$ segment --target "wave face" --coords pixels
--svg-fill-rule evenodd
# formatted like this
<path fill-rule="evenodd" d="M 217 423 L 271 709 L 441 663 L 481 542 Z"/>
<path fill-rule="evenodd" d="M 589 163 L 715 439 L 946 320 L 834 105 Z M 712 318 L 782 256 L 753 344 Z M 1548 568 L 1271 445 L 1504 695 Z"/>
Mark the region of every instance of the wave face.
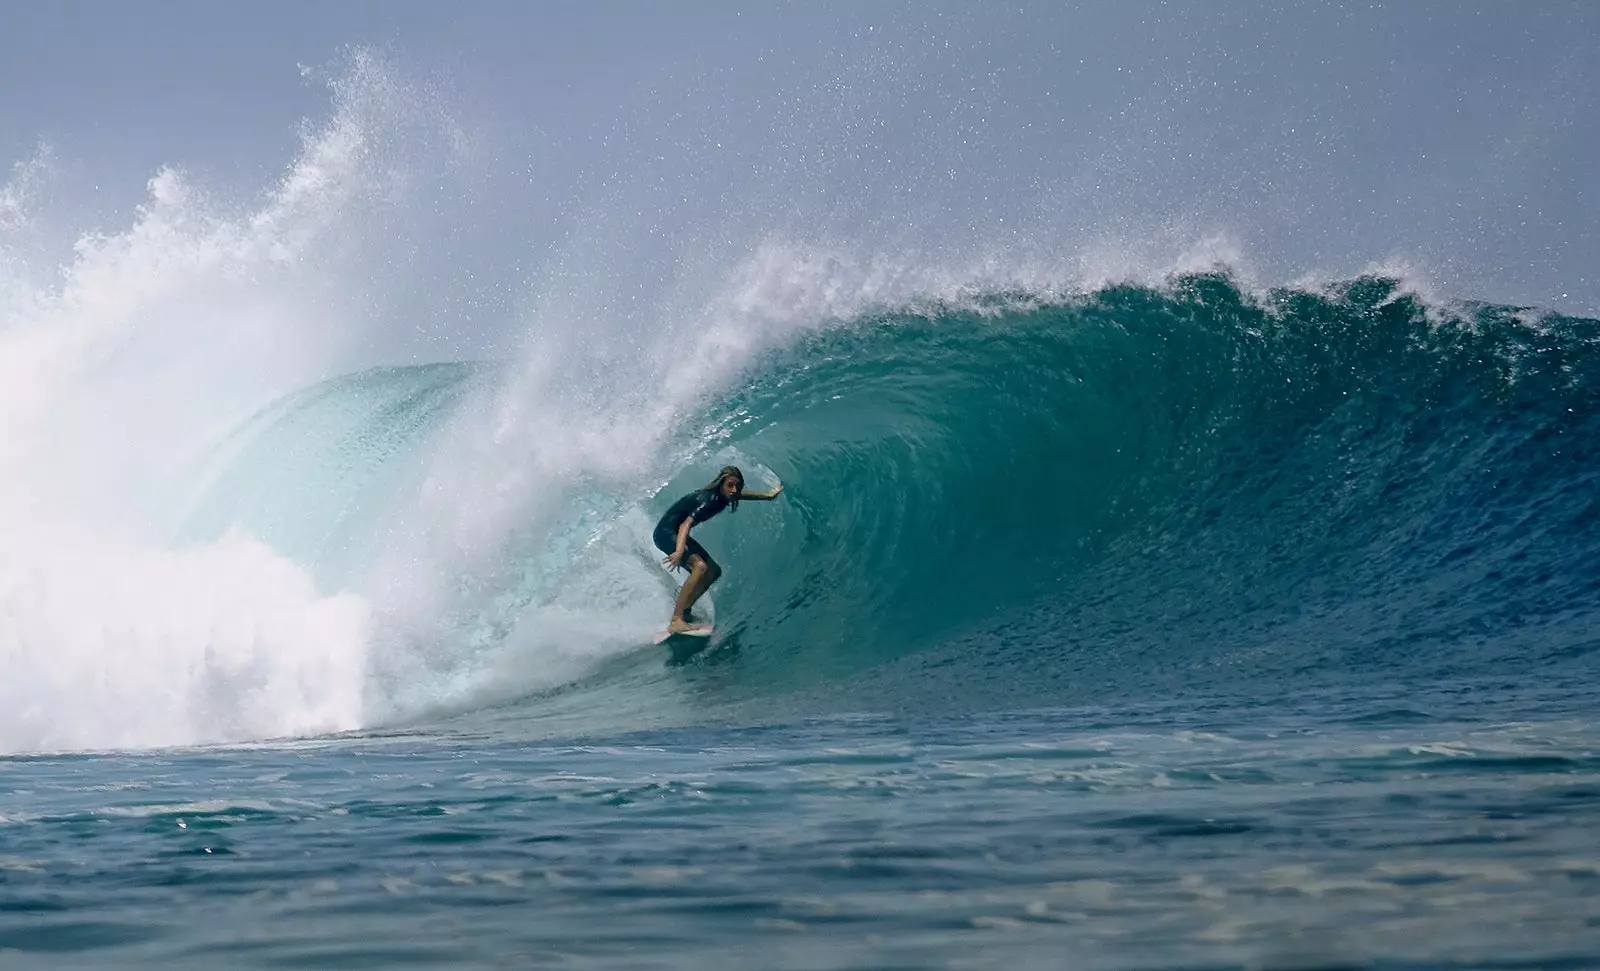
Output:
<path fill-rule="evenodd" d="M 795 491 L 780 528 L 744 523 L 724 540 L 735 575 L 723 605 L 755 681 L 807 682 L 929 650 L 870 679 L 873 698 L 955 705 L 1095 697 L 1111 692 L 1262 691 L 1309 674 L 1376 678 L 1389 671 L 1440 677 L 1538 670 L 1589 651 L 1597 601 L 1597 322 L 1549 316 L 1532 322 L 1509 307 L 1478 307 L 1440 314 L 1383 279 L 1365 279 L 1326 293 L 1283 290 L 1252 300 L 1222 276 L 1190 276 L 1166 291 L 1117 286 L 1066 304 L 1025 308 L 1006 298 L 988 313 L 898 314 L 863 320 L 789 350 L 730 403 L 738 447 L 785 471 Z"/>
<path fill-rule="evenodd" d="M 1589 664 L 1600 588 L 1596 494 L 1600 323 L 1483 305 L 1441 312 L 1382 278 L 1321 290 L 1246 294 L 1224 275 L 1194 275 L 1160 288 L 1126 285 L 1050 302 L 1015 293 L 843 319 L 762 355 L 731 388 L 661 432 L 664 485 L 652 498 L 578 477 L 548 486 L 560 494 L 491 571 L 457 581 L 471 591 L 430 634 L 430 688 L 389 713 L 513 702 L 497 716 L 623 727 L 736 712 L 811 711 L 854 705 L 963 708 L 1240 691 L 1271 695 L 1319 680 L 1569 675 Z M 461 366 L 352 375 L 304 395 L 264 424 L 263 446 L 244 447 L 198 505 L 214 527 L 264 510 L 258 495 L 324 497 L 322 519 L 295 499 L 295 522 L 316 522 L 327 549 L 251 524 L 279 547 L 313 559 L 357 547 L 352 535 L 381 528 L 402 439 L 417 449 L 482 371 Z M 655 515 L 727 460 L 744 464 L 754 486 L 775 471 L 787 485 L 783 501 L 745 504 L 695 533 L 729 571 L 713 595 L 721 644 L 677 667 L 640 648 L 671 597 L 647 535 Z M 293 487 L 281 438 L 323 442 L 294 464 L 318 482 L 367 483 L 357 490 Z M 378 443 L 355 469 L 350 441 Z"/>

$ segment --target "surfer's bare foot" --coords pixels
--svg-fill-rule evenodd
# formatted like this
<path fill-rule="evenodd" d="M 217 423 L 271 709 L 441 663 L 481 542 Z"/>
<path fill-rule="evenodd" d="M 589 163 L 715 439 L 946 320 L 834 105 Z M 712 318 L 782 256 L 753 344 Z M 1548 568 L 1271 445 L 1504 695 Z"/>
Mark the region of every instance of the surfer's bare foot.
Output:
<path fill-rule="evenodd" d="M 669 624 L 667 628 L 669 633 L 682 633 L 693 629 L 694 625 L 683 619 L 674 619 Z"/>

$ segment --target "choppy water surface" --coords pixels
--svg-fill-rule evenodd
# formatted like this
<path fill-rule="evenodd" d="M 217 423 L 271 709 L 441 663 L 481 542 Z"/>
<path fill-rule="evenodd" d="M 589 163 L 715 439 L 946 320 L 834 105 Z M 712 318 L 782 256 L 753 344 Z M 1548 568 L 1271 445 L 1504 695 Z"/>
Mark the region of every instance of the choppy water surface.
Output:
<path fill-rule="evenodd" d="M 530 741 L 446 732 L 361 736 L 312 743 L 145 754 L 17 757 L 0 764 L 5 789 L 0 962 L 13 967 L 435 967 L 520 966 L 856 968 L 883 967 L 1588 967 L 1600 962 L 1600 747 L 1588 715 L 1594 694 L 1566 688 L 1507 705 L 1504 685 L 1469 683 L 1434 692 L 1292 699 L 1268 705 L 1173 705 L 1033 711 L 948 718 L 839 717 L 749 728 L 697 728 L 573 740 Z"/>

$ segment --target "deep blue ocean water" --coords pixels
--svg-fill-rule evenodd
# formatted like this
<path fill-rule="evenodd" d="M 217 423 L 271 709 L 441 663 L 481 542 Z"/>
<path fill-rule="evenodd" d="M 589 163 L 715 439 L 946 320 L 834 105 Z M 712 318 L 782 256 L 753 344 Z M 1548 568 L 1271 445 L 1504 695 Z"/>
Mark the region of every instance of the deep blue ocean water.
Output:
<path fill-rule="evenodd" d="M 190 481 L 172 543 L 211 544 L 242 528 L 335 591 L 386 603 L 358 665 L 214 664 L 151 703 L 139 736 L 40 704 L 11 712 L 0 781 L 0 967 L 365 968 L 1600 968 L 1600 736 L 1594 719 L 1600 594 L 1600 322 L 1495 306 L 1431 307 L 1387 279 L 1250 295 L 1220 275 L 1052 300 L 1011 293 L 830 321 L 767 351 L 730 387 L 673 416 L 645 480 L 613 476 L 550 445 L 539 496 L 492 542 L 414 544 L 451 570 L 426 598 L 395 580 L 396 542 L 449 477 L 438 445 L 495 398 L 497 366 L 468 363 L 363 371 L 290 395 L 243 427 Z M 787 486 L 778 503 L 750 503 L 696 531 L 729 570 L 713 594 L 718 634 L 702 653 L 677 657 L 648 643 L 673 590 L 647 540 L 655 514 L 730 460 Z M 359 728 L 318 730 L 322 690 L 361 701 Z"/>

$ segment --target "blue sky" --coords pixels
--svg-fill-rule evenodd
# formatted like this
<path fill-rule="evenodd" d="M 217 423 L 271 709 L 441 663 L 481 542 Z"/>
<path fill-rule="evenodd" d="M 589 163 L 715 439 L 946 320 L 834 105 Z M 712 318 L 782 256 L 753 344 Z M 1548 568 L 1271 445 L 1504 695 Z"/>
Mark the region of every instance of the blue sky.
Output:
<path fill-rule="evenodd" d="M 852 239 L 868 247 L 941 246 L 979 238 L 1066 249 L 1100 233 L 1132 238 L 1226 233 L 1268 279 L 1346 272 L 1397 257 L 1414 263 L 1449 295 L 1600 312 L 1600 33 L 1600 6 L 1586 3 L 1458 3 L 1096 4 L 644 4 L 414 3 L 135 4 L 82 1 L 7 6 L 0 14 L 0 160 L 23 162 L 48 143 L 57 172 L 51 205 L 68 232 L 118 227 L 160 165 L 180 165 L 217 193 L 257 194 L 294 159 L 300 125 L 328 114 L 327 85 L 352 46 L 376 49 L 397 72 L 435 95 L 484 150 L 483 190 L 495 203 L 454 215 L 473 252 L 545 253 L 591 220 L 633 240 L 629 268 L 659 260 L 651 246 L 692 248 L 700 237 L 772 234 Z"/>

